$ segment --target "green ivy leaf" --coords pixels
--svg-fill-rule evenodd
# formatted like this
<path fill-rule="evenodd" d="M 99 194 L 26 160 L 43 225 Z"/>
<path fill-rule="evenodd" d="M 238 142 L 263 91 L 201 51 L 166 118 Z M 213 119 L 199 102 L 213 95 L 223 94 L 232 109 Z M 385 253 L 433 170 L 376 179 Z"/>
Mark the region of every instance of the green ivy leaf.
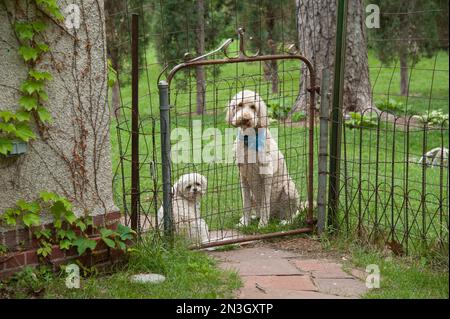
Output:
<path fill-rule="evenodd" d="M 44 22 L 40 21 L 36 21 L 31 24 L 31 25 L 34 31 L 37 32 L 41 32 L 45 30 L 48 26 Z"/>
<path fill-rule="evenodd" d="M 68 223 L 72 225 L 77 219 L 76 215 L 71 211 L 67 211 L 65 215 L 65 218 Z"/>
<path fill-rule="evenodd" d="M 23 107 L 25 110 L 29 111 L 34 110 L 36 109 L 38 105 L 38 101 L 36 97 L 29 95 L 23 95 L 19 100 L 19 105 Z"/>
<path fill-rule="evenodd" d="M 69 230 L 67 231 L 66 232 L 66 238 L 72 241 L 76 239 L 76 237 L 77 237 L 75 232 L 73 230 Z"/>
<path fill-rule="evenodd" d="M 24 200 L 18 200 L 16 204 L 22 211 L 28 211 L 37 214 L 39 213 L 41 209 L 39 204 L 36 202 L 27 202 Z"/>
<path fill-rule="evenodd" d="M 85 223 L 81 220 L 77 220 L 75 223 L 76 227 L 81 228 L 79 229 L 83 232 L 85 231 L 87 227 Z"/>
<path fill-rule="evenodd" d="M 79 238 L 73 242 L 73 245 L 77 247 L 77 251 L 79 255 L 82 255 L 88 248 L 92 250 L 94 250 L 97 244 L 98 243 L 94 240 L 89 239 L 87 238 L 81 237 Z"/>
<path fill-rule="evenodd" d="M 45 10 L 57 19 L 59 20 L 63 20 L 65 18 L 64 17 L 61 12 L 57 3 L 56 0 L 35 0 L 37 5 L 41 7 L 41 8 Z"/>
<path fill-rule="evenodd" d="M 101 230 L 100 228 L 100 233 L 102 237 L 109 237 L 114 234 L 116 233 L 112 230 L 107 228 L 102 228 Z"/>
<path fill-rule="evenodd" d="M 22 218 L 22 219 L 24 223 L 27 227 L 34 226 L 32 225 L 36 226 L 40 225 L 40 216 L 37 214 L 30 212 L 29 213 L 25 213 Z"/>
<path fill-rule="evenodd" d="M 36 46 L 40 51 L 45 53 L 49 51 L 50 49 L 48 45 L 44 43 L 36 43 Z"/>
<path fill-rule="evenodd" d="M 48 243 L 42 243 L 43 246 L 41 247 L 37 250 L 37 254 L 41 256 L 46 257 L 51 254 L 52 250 L 52 246 Z"/>
<path fill-rule="evenodd" d="M 48 101 L 49 98 L 47 92 L 43 91 L 39 91 L 38 93 L 39 97 L 42 101 Z"/>
<path fill-rule="evenodd" d="M 30 121 L 31 117 L 31 114 L 27 111 L 18 111 L 15 115 L 17 120 L 22 122 L 26 122 Z"/>
<path fill-rule="evenodd" d="M 42 191 L 39 196 L 45 202 L 54 201 L 58 199 L 59 197 L 58 195 L 52 192 Z"/>
<path fill-rule="evenodd" d="M 32 70 L 29 71 L 29 75 L 33 78 L 38 81 L 45 80 L 50 81 L 53 79 L 52 75 L 48 72 L 43 72 L 32 69 Z"/>
<path fill-rule="evenodd" d="M 10 122 L 8 121 L 12 120 L 16 119 L 16 114 L 13 113 L 13 112 L 5 110 L 6 111 L 0 111 L 0 118 L 4 120 L 6 122 Z"/>
<path fill-rule="evenodd" d="M 28 46 L 23 46 L 23 45 L 19 47 L 19 54 L 21 55 L 25 62 L 33 61 L 35 62 L 39 56 L 39 50 L 35 48 Z"/>
<path fill-rule="evenodd" d="M 121 224 L 119 224 L 117 228 L 117 232 L 122 240 L 124 241 L 127 240 L 132 240 L 134 236 L 132 235 L 136 234 L 136 232 L 130 228 Z"/>
<path fill-rule="evenodd" d="M 21 86 L 21 91 L 26 94 L 31 95 L 34 93 L 38 93 L 42 91 L 43 91 L 44 85 L 45 84 L 41 81 L 37 81 L 32 79 L 27 79 L 29 80 L 24 81 Z"/>
<path fill-rule="evenodd" d="M 59 241 L 59 246 L 61 250 L 67 250 L 71 248 L 72 244 L 72 242 L 70 240 L 66 239 Z"/>
<path fill-rule="evenodd" d="M 5 155 L 6 155 L 13 151 L 13 145 L 11 141 L 7 139 L 3 138 L 0 137 L 0 154 Z"/>
<path fill-rule="evenodd" d="M 16 134 L 16 126 L 12 123 L 6 123 L 0 122 L 0 131 L 2 131 L 9 134 Z"/>
<path fill-rule="evenodd" d="M 15 24 L 15 30 L 20 40 L 25 41 L 32 40 L 34 36 L 34 34 L 33 25 L 28 23 L 21 23 L 19 22 Z"/>
<path fill-rule="evenodd" d="M 35 139 L 35 135 L 31 129 L 28 124 L 24 123 L 20 123 L 16 125 L 16 130 L 15 135 L 20 139 L 26 142 L 27 142 L 31 139 Z"/>
<path fill-rule="evenodd" d="M 45 229 L 38 231 L 34 233 L 34 234 L 37 239 L 46 238 L 48 241 L 51 237 L 51 230 L 49 229 Z"/>
<path fill-rule="evenodd" d="M 44 123 L 50 123 L 52 122 L 52 118 L 51 114 L 46 108 L 42 107 L 38 107 L 37 111 L 40 121 L 42 121 Z"/>
<path fill-rule="evenodd" d="M 11 226 L 15 226 L 17 222 L 17 215 L 18 217 L 21 213 L 21 211 L 17 209 L 13 208 L 9 208 L 7 209 L 6 209 L 4 214 L 1 217 L 3 218 L 7 225 Z"/>
<path fill-rule="evenodd" d="M 117 243 L 120 249 L 124 251 L 126 250 L 126 246 L 124 242 L 122 241 L 118 241 Z"/>
<path fill-rule="evenodd" d="M 115 248 L 116 245 L 114 241 L 111 239 L 104 237 L 102 237 L 103 243 L 104 241 L 106 245 L 111 248 Z"/>

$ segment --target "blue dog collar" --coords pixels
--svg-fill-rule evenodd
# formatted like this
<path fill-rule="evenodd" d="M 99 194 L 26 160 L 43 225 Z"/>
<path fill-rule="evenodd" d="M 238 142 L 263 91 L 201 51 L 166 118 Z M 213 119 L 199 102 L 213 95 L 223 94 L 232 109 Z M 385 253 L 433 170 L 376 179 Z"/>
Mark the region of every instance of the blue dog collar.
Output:
<path fill-rule="evenodd" d="M 263 150 L 264 148 L 265 143 L 266 139 L 266 129 L 255 129 L 255 134 L 248 135 L 244 135 L 240 129 L 238 132 L 238 140 L 240 141 L 244 141 L 244 145 L 250 149 L 253 149 L 257 151 Z"/>

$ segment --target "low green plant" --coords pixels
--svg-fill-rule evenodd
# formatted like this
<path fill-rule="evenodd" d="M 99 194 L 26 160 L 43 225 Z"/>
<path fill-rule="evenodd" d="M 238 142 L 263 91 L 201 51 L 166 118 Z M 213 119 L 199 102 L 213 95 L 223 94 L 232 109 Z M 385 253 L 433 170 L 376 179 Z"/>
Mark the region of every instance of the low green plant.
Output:
<path fill-rule="evenodd" d="M 7 253 L 8 251 L 8 249 L 6 245 L 0 244 L 0 256 L 1 256 Z"/>
<path fill-rule="evenodd" d="M 418 121 L 424 125 L 426 124 L 429 126 L 443 126 L 447 127 L 449 122 L 449 115 L 441 110 L 436 110 L 430 112 L 426 114 L 418 115 L 414 116 Z"/>
<path fill-rule="evenodd" d="M 358 112 L 349 112 L 350 119 L 346 120 L 345 122 L 345 126 L 349 127 L 350 129 L 359 128 L 372 128 L 377 126 L 376 115 L 372 114 L 374 113 L 369 113 L 368 115 L 364 115 Z"/>
<path fill-rule="evenodd" d="M 37 200 L 28 202 L 23 200 L 19 200 L 14 207 L 7 209 L 0 218 L 0 222 L 10 226 L 16 226 L 19 222 L 31 230 L 39 245 L 37 252 L 38 255 L 44 258 L 48 257 L 52 252 L 53 245 L 58 245 L 61 250 L 69 250 L 74 246 L 81 257 L 88 249 L 92 251 L 96 248 L 97 244 L 96 240 L 90 238 L 87 232 L 88 227 L 95 228 L 91 217 L 87 216 L 77 217 L 73 211 L 72 204 L 65 198 L 54 193 L 48 192 L 41 192 Z M 133 239 L 135 232 L 126 226 L 119 225 L 115 231 L 102 226 L 98 230 L 101 236 L 101 240 L 109 247 L 115 249 L 126 250 L 126 241 Z M 43 214 L 50 215 L 53 220 L 52 228 L 41 227 L 41 218 Z"/>
<path fill-rule="evenodd" d="M 393 99 L 386 99 L 377 103 L 376 104 L 377 108 L 382 111 L 387 112 L 394 115 L 399 115 L 403 113 L 404 113 L 404 104 Z"/>
<path fill-rule="evenodd" d="M 292 108 L 291 106 L 285 104 L 281 101 L 278 101 L 272 100 L 267 104 L 268 110 L 268 116 L 275 119 L 284 119 L 288 117 L 288 115 Z"/>
<path fill-rule="evenodd" d="M 299 111 L 291 115 L 291 118 L 293 122 L 298 122 L 306 120 L 307 117 L 305 113 L 301 111 Z"/>
<path fill-rule="evenodd" d="M 10 278 L 3 282 L 4 289 L 5 293 L 8 298 L 21 298 L 40 297 L 44 293 L 45 289 L 50 282 L 55 278 L 53 273 L 50 267 L 46 266 L 32 267 L 27 266 L 20 271 L 11 276 Z"/>
<path fill-rule="evenodd" d="M 53 281 L 46 289 L 45 298 L 174 298 L 234 298 L 234 292 L 242 286 L 241 280 L 235 271 L 222 270 L 217 267 L 217 261 L 204 252 L 191 250 L 184 238 L 176 238 L 171 246 L 162 240 L 159 234 L 151 232 L 142 236 L 140 241 L 130 250 L 126 266 L 116 268 L 112 274 L 107 276 L 89 276 L 81 280 L 81 289 L 67 289 L 63 277 Z M 167 280 L 158 284 L 137 283 L 130 281 L 130 277 L 141 273 L 154 273 L 164 275 Z"/>

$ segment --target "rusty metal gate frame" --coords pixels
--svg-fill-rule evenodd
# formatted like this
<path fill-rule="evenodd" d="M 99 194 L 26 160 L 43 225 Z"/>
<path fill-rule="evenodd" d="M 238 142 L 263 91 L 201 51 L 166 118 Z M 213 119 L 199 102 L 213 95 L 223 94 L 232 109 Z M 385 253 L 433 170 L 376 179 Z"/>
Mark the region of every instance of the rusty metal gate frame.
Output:
<path fill-rule="evenodd" d="M 277 237 L 313 232 L 316 221 L 313 216 L 314 189 L 313 185 L 314 175 L 314 135 L 315 113 L 315 95 L 320 93 L 320 87 L 316 85 L 316 72 L 310 60 L 294 51 L 287 54 L 265 55 L 259 55 L 259 51 L 253 55 L 248 55 L 245 50 L 244 35 L 245 31 L 242 27 L 237 30 L 239 45 L 239 54 L 232 58 L 227 51 L 234 39 L 230 38 L 225 41 L 215 50 L 206 54 L 179 64 L 170 70 L 165 80 L 160 79 L 169 67 L 167 66 L 162 70 L 158 78 L 158 83 L 160 106 L 161 138 L 162 176 L 163 201 L 162 205 L 164 214 L 164 233 L 167 238 L 173 239 L 174 230 L 173 226 L 171 200 L 171 171 L 170 154 L 171 150 L 170 139 L 170 85 L 173 78 L 180 70 L 201 66 L 219 65 L 237 63 L 257 62 L 273 60 L 298 60 L 304 63 L 308 69 L 309 73 L 309 86 L 307 90 L 309 93 L 309 108 L 310 113 L 308 125 L 309 143 L 307 198 L 308 203 L 307 216 L 306 220 L 308 227 L 295 230 L 246 236 L 240 238 L 225 240 L 203 244 L 194 248 L 205 248 Z M 208 60 L 205 58 L 221 51 L 226 58 Z M 185 59 L 190 55 L 186 54 Z"/>

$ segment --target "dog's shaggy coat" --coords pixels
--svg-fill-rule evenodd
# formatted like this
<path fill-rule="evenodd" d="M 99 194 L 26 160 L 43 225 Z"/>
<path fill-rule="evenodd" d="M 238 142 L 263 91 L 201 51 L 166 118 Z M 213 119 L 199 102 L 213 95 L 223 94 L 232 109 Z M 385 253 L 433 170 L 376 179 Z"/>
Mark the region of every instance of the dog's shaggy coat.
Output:
<path fill-rule="evenodd" d="M 259 227 L 267 227 L 270 217 L 276 217 L 282 220 L 291 221 L 298 212 L 299 204 L 299 196 L 294 183 L 289 175 L 283 154 L 279 150 L 276 142 L 269 132 L 268 124 L 267 106 L 258 94 L 252 91 L 246 90 L 236 94 L 231 100 L 227 109 L 226 121 L 231 125 L 239 128 L 238 137 L 235 144 L 235 153 L 240 175 L 240 179 L 243 199 L 244 213 L 239 224 L 246 226 L 250 221 L 253 210 L 260 219 Z"/>
<path fill-rule="evenodd" d="M 209 237 L 209 230 L 205 220 L 200 217 L 200 201 L 202 196 L 206 193 L 207 185 L 207 181 L 206 177 L 196 173 L 182 175 L 174 185 L 172 191 L 172 205 L 173 219 L 175 230 L 177 233 L 187 237 L 192 243 L 202 243 L 208 241 Z M 163 206 L 158 211 L 158 224 L 161 229 L 163 226 Z"/>

